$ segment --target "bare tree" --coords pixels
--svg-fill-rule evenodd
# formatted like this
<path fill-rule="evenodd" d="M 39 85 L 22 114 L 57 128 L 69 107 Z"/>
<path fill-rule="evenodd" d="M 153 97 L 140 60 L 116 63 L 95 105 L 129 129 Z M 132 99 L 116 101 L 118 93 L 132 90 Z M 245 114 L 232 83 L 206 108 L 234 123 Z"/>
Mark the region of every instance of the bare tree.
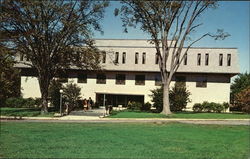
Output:
<path fill-rule="evenodd" d="M 99 54 L 97 54 L 97 49 L 93 45 L 91 38 L 94 30 L 101 31 L 99 21 L 103 18 L 104 10 L 108 5 L 108 1 L 79 1 L 63 0 L 57 1 L 53 0 L 45 1 L 19 0 L 1 0 L 0 29 L 1 33 L 7 34 L 7 38 L 1 40 L 1 44 L 29 58 L 31 62 L 24 62 L 24 64 L 28 65 L 37 71 L 42 101 L 42 112 L 48 112 L 48 88 L 51 81 L 59 71 L 73 67 L 80 67 L 86 69 L 99 69 Z"/>
<path fill-rule="evenodd" d="M 151 38 L 150 42 L 155 45 L 157 55 L 159 62 L 159 66 L 162 79 L 163 91 L 163 114 L 171 114 L 169 100 L 169 88 L 172 78 L 174 74 L 178 69 L 184 57 L 188 52 L 191 46 L 206 36 L 210 36 L 216 39 L 223 39 L 230 35 L 219 29 L 216 34 L 205 33 L 200 37 L 196 39 L 190 39 L 191 33 L 195 31 L 199 27 L 203 24 L 198 22 L 198 18 L 210 8 L 216 8 L 218 4 L 214 1 L 205 0 L 189 1 L 174 1 L 170 0 L 154 1 L 132 0 L 122 0 L 122 5 L 120 9 L 116 8 L 115 11 L 115 15 L 120 15 L 123 22 L 124 31 L 127 32 L 127 27 L 136 27 L 138 24 L 142 30 L 150 35 L 152 39 Z M 170 62 L 169 67 L 167 66 L 167 62 Z M 185 45 L 186 49 L 183 49 Z M 187 40 L 189 42 L 187 45 Z"/>

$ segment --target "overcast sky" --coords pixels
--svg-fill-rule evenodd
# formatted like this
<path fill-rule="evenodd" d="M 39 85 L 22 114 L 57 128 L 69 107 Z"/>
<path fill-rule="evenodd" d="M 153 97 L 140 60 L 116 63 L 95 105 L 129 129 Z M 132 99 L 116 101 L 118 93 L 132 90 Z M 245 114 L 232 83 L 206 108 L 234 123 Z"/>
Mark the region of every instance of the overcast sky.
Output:
<path fill-rule="evenodd" d="M 211 32 L 215 32 L 219 28 L 231 34 L 231 36 L 224 40 L 220 41 L 216 41 L 210 38 L 206 38 L 198 42 L 193 46 L 204 47 L 221 47 L 238 48 L 239 55 L 240 71 L 243 73 L 250 70 L 249 62 L 250 60 L 249 54 L 250 54 L 249 50 L 250 40 L 249 41 L 250 34 L 249 30 L 250 26 L 250 1 L 219 1 L 219 7 L 215 10 L 211 10 L 203 15 L 199 20 L 205 24 L 197 31 L 197 36 L 202 33 Z M 111 1 L 110 7 L 106 9 L 105 18 L 102 22 L 102 25 L 104 33 L 102 36 L 100 33 L 95 33 L 95 38 L 102 38 L 125 39 L 148 39 L 149 37 L 147 34 L 142 32 L 139 28 L 134 29 L 130 27 L 127 34 L 123 32 L 122 24 L 120 18 L 113 16 L 114 8 L 119 7 L 119 2 Z"/>

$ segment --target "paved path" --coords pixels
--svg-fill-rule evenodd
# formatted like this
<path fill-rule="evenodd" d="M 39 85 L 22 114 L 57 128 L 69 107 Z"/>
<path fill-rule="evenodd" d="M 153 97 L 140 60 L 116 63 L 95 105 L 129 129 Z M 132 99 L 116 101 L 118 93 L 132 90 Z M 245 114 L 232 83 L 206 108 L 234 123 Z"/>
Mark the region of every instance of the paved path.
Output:
<path fill-rule="evenodd" d="M 150 118 L 141 118 L 133 119 L 109 118 L 95 118 L 91 117 L 87 118 L 85 117 L 84 119 L 79 117 L 72 118 L 68 117 L 69 118 L 60 118 L 40 119 L 24 118 L 24 120 L 19 120 L 13 119 L 11 120 L 1 119 L 1 122 L 48 122 L 52 123 L 50 122 L 56 123 L 54 122 L 67 123 L 151 123 L 160 124 L 174 122 L 192 124 L 205 124 L 224 125 L 249 125 L 250 127 L 250 119 L 166 119 L 158 118 L 160 119 Z"/>

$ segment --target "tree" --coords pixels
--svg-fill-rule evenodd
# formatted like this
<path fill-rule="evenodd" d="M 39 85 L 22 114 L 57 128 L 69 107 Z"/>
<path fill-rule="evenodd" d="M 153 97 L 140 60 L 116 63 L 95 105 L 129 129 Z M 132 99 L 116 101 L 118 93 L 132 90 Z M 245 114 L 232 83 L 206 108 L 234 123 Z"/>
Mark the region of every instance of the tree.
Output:
<path fill-rule="evenodd" d="M 35 69 L 38 75 L 38 79 L 39 83 L 42 100 L 42 113 L 48 112 L 48 89 L 51 81 L 55 75 L 61 72 L 62 70 L 73 67 L 88 69 L 96 69 L 100 68 L 98 50 L 93 45 L 93 41 L 91 38 L 93 30 L 102 31 L 99 22 L 103 17 L 104 13 L 104 9 L 108 6 L 108 2 L 104 1 L 72 1 L 68 0 L 54 1 L 43 1 L 21 0 L 3 0 L 1 3 L 0 26 L 1 32 L 7 35 L 2 44 L 7 47 L 22 55 L 24 55 L 30 59 L 30 62 L 22 62 L 25 64 Z"/>
<path fill-rule="evenodd" d="M 218 4 L 214 1 L 205 0 L 191 1 L 172 1 L 168 0 L 158 1 L 129 0 L 128 0 L 122 0 L 122 5 L 120 9 L 115 9 L 115 15 L 121 15 L 122 23 L 123 21 L 124 31 L 127 32 L 127 27 L 136 27 L 139 23 L 141 30 L 147 33 L 151 36 L 150 42 L 155 45 L 156 51 L 159 61 L 159 66 L 162 79 L 163 91 L 163 107 L 162 114 L 171 114 L 169 100 L 169 86 L 171 82 L 172 78 L 174 74 L 178 69 L 182 61 L 187 54 L 191 46 L 203 38 L 207 36 L 214 37 L 216 40 L 225 38 L 230 35 L 228 33 L 224 33 L 222 29 L 218 29 L 216 34 L 206 33 L 196 39 L 191 40 L 190 36 L 196 29 L 202 25 L 202 23 L 198 23 L 198 19 L 204 12 L 210 8 L 216 8 Z M 169 66 L 166 65 L 169 61 Z M 183 49 L 185 45 L 187 47 Z"/>
<path fill-rule="evenodd" d="M 246 87 L 250 87 L 250 73 L 247 73 L 247 72 L 243 74 L 239 74 L 235 79 L 231 85 L 231 100 L 233 104 L 235 99 L 236 94 L 240 93 L 242 90 L 248 88 Z"/>
<path fill-rule="evenodd" d="M 4 106 L 6 99 L 12 97 L 19 97 L 20 95 L 20 77 L 19 70 L 15 68 L 14 67 L 14 59 L 12 55 L 12 53 L 10 53 L 8 49 L 1 46 L 0 47 L 0 105 L 3 106 Z"/>
<path fill-rule="evenodd" d="M 240 108 L 243 112 L 250 113 L 250 86 L 248 86 L 248 87 L 242 90 L 238 93 L 236 95 L 236 106 Z"/>

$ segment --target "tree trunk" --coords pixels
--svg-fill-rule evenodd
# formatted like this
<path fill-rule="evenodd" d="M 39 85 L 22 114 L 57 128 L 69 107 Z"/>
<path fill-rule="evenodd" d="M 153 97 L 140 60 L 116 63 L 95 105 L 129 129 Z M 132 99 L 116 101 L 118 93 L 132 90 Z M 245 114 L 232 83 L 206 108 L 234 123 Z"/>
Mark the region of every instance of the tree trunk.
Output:
<path fill-rule="evenodd" d="M 48 113 L 48 92 L 50 80 L 51 79 L 47 76 L 49 75 L 44 74 L 40 74 L 39 76 L 38 74 L 38 79 L 40 87 L 41 96 L 42 100 L 42 105 L 41 114 Z"/>
<path fill-rule="evenodd" d="M 161 113 L 167 115 L 172 114 L 172 112 L 170 110 L 169 94 L 169 86 L 168 82 L 164 82 L 166 83 L 163 83 L 163 109 Z"/>

